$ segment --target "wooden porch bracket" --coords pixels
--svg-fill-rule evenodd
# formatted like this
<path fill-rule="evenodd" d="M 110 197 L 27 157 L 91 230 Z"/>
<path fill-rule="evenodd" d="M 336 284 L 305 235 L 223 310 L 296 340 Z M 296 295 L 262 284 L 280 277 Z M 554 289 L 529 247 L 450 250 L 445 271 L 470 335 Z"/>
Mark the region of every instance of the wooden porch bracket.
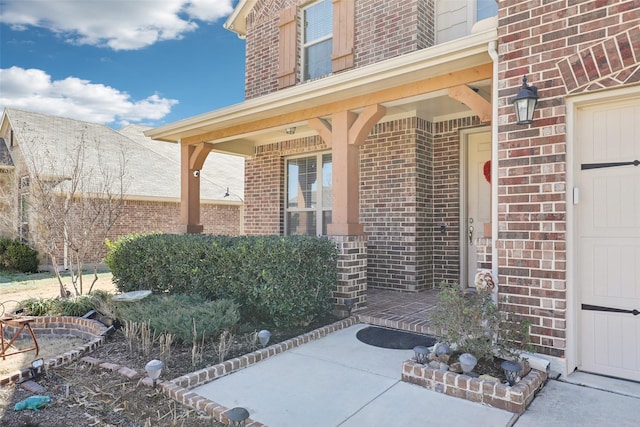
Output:
<path fill-rule="evenodd" d="M 333 140 L 332 139 L 332 125 L 326 119 L 318 118 L 313 118 L 308 120 L 308 125 L 315 130 L 316 130 L 327 146 L 332 147 Z"/>
<path fill-rule="evenodd" d="M 195 149 L 190 156 L 189 161 L 189 168 L 192 170 L 200 170 L 203 166 L 206 159 L 208 155 L 211 151 L 213 147 L 213 144 L 203 143 L 195 145 Z"/>
<path fill-rule="evenodd" d="M 491 112 L 491 103 L 487 101 L 466 85 L 458 85 L 448 89 L 448 96 L 465 104 L 476 113 L 482 122 L 490 123 L 492 119 Z"/>

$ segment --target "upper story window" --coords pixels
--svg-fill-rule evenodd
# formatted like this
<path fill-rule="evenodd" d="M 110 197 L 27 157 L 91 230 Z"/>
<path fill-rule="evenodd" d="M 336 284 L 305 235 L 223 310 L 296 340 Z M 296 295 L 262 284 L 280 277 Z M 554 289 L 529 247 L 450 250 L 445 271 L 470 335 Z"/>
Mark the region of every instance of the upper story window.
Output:
<path fill-rule="evenodd" d="M 332 158 L 331 153 L 319 153 L 311 156 L 293 158 L 287 159 L 287 189 L 285 213 L 285 226 L 287 235 L 299 234 L 312 235 L 327 235 L 327 224 L 331 223 L 332 205 Z"/>
<path fill-rule="evenodd" d="M 302 16 L 303 22 L 303 76 L 304 80 L 308 80 L 324 76 L 330 74 L 332 70 L 332 65 L 331 58 L 333 47 L 333 11 L 332 0 L 323 0 L 314 3 L 304 8 Z"/>

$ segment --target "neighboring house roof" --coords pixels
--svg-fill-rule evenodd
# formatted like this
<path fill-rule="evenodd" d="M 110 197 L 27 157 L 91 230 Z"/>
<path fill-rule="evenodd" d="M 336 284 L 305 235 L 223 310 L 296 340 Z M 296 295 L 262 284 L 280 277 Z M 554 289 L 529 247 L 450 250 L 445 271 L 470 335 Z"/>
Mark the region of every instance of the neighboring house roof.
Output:
<path fill-rule="evenodd" d="M 130 199 L 161 199 L 180 200 L 180 159 L 179 146 L 154 142 L 141 133 L 147 128 L 140 126 L 128 126 L 120 132 L 114 130 L 105 125 L 66 118 L 6 108 L 2 121 L 8 120 L 15 138 L 28 167 L 33 168 L 34 161 L 43 160 L 42 156 L 47 156 L 44 168 L 45 173 L 52 176 L 69 176 L 68 168 L 74 163 L 68 157 L 82 140 L 86 141 L 85 156 L 85 166 L 93 168 L 111 166 L 111 171 L 119 171 L 121 157 L 125 158 L 126 197 Z M 201 192 L 202 200 L 237 203 L 242 201 L 244 158 L 226 155 L 223 159 L 216 158 L 221 166 L 209 162 L 202 171 Z M 228 186 L 230 196 L 224 197 Z"/>
<path fill-rule="evenodd" d="M 0 137 L 0 168 L 5 168 L 14 166 L 13 160 L 10 153 L 6 143 L 4 139 Z"/>

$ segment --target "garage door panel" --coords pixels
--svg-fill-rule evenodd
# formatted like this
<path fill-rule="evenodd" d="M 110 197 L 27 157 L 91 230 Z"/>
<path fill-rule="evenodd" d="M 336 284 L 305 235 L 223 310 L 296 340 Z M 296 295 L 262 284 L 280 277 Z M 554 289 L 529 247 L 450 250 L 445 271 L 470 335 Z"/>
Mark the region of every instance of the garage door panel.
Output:
<path fill-rule="evenodd" d="M 618 173 L 612 176 L 607 176 L 601 171 L 597 172 L 589 171 L 592 176 L 588 177 L 583 187 L 583 202 L 592 202 L 592 210 L 583 212 L 583 227 L 580 234 L 588 236 L 609 236 L 614 235 L 623 236 L 631 234 L 640 234 L 640 185 L 638 185 L 638 177 L 628 173 L 624 174 Z M 635 169 L 635 173 L 640 175 L 640 170 Z"/>
<path fill-rule="evenodd" d="M 580 241 L 583 259 L 582 268 L 583 287 L 582 298 L 583 303 L 597 305 L 601 303 L 616 304 L 624 308 L 632 309 L 640 307 L 632 307 L 640 298 L 640 242 L 636 239 L 629 238 L 622 242 L 618 239 L 607 239 L 585 238 Z"/>
<path fill-rule="evenodd" d="M 586 327 L 583 339 L 585 345 L 592 346 L 594 352 L 582 352 L 582 360 L 581 369 L 593 372 L 601 372 L 606 371 L 608 375 L 617 376 L 640 381 L 640 329 L 637 321 L 631 315 L 586 311 L 583 314 L 583 323 Z M 636 339 L 628 339 L 629 335 Z"/>
<path fill-rule="evenodd" d="M 636 98 L 605 104 L 598 104 L 580 109 L 577 113 L 575 146 L 576 152 L 576 182 L 580 190 L 580 200 L 576 207 L 577 229 L 577 281 L 580 307 L 579 316 L 579 346 L 578 367 L 583 370 L 640 381 L 640 315 L 607 311 L 613 309 L 640 310 L 640 167 L 632 165 L 619 166 L 614 163 L 640 161 L 640 99 Z"/>

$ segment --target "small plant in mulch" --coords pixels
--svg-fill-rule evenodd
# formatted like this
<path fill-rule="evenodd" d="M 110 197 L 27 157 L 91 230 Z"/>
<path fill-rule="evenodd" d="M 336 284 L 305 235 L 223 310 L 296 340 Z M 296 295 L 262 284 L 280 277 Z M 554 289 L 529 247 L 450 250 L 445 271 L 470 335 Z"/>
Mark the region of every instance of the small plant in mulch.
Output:
<path fill-rule="evenodd" d="M 479 360 L 474 372 L 487 374 L 504 380 L 503 371 L 500 365 L 504 358 L 519 360 L 522 350 L 530 350 L 529 322 L 514 313 L 506 312 L 501 312 L 492 297 L 491 291 L 487 289 L 480 289 L 472 291 L 464 290 L 457 284 L 442 283 L 435 311 L 431 319 L 433 326 L 436 330 L 440 341 L 449 344 L 455 351 L 448 360 L 449 365 L 456 362 L 460 354 L 469 353 L 473 355 Z"/>

